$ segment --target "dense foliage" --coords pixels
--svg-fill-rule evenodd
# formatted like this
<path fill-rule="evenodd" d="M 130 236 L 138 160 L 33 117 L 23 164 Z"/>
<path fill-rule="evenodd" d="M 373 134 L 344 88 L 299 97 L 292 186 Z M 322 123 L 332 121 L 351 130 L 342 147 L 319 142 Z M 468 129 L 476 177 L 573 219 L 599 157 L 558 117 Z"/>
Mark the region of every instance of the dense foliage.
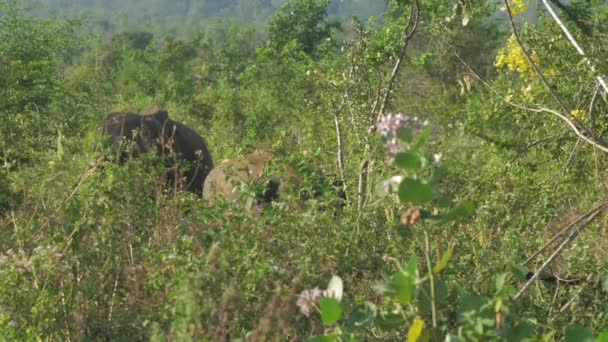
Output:
<path fill-rule="evenodd" d="M 27 2 L 0 1 L 0 337 L 4 340 L 309 340 L 314 341 L 403 340 L 608 341 L 608 266 L 605 216 L 608 94 L 596 78 L 607 74 L 608 8 L 602 0 L 574 1 L 552 5 L 586 55 L 581 57 L 542 5 L 532 21 L 528 1 L 427 0 L 355 1 L 300 0 L 278 1 L 128 1 L 42 1 L 32 10 Z M 112 160 L 113 149 L 100 135 L 104 114 L 114 111 L 140 112 L 153 107 L 167 108 L 169 115 L 203 135 L 216 162 L 257 150 L 267 150 L 295 168 L 302 178 L 299 187 L 263 209 L 253 207 L 254 184 L 241 184 L 241 201 L 210 204 L 193 194 L 165 188 L 163 163 L 152 153 L 117 164 Z M 336 193 L 347 194 L 344 207 Z M 110 15 L 120 4 L 123 14 Z"/>

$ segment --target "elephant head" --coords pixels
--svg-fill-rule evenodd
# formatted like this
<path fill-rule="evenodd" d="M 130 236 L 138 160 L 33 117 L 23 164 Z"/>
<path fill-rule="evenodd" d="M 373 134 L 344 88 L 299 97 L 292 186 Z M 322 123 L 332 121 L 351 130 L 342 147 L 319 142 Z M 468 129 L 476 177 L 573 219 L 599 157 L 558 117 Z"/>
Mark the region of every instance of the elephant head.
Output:
<path fill-rule="evenodd" d="M 262 187 L 263 191 L 257 197 L 258 204 L 264 205 L 279 198 L 283 191 L 288 186 L 298 187 L 300 183 L 300 175 L 289 165 L 275 162 L 275 160 L 271 154 L 265 151 L 259 151 L 240 157 L 225 160 L 211 171 L 207 177 L 204 184 L 203 196 L 211 205 L 220 199 L 225 199 L 231 202 L 237 201 L 240 196 L 239 185 L 243 183 L 251 182 Z"/>
<path fill-rule="evenodd" d="M 183 174 L 184 181 L 183 185 L 186 189 L 199 195 L 202 194 L 204 181 L 213 167 L 213 161 L 204 139 L 189 127 L 170 119 L 167 111 L 160 109 L 145 111 L 142 115 L 132 113 L 118 112 L 108 114 L 105 119 L 103 133 L 111 138 L 113 144 L 119 155 L 120 163 L 129 156 L 134 157 L 152 150 L 158 155 L 167 155 L 168 166 L 180 172 L 167 172 L 170 183 L 180 183 Z"/>

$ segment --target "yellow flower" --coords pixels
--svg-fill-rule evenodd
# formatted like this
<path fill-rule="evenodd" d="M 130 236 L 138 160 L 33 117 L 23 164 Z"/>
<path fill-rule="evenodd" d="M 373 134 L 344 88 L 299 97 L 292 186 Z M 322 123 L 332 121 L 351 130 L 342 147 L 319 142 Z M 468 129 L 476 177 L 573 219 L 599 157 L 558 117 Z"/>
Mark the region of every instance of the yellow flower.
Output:
<path fill-rule="evenodd" d="M 532 74 L 533 70 L 521 48 L 518 44 L 514 35 L 511 35 L 507 42 L 507 46 L 503 49 L 499 50 L 494 64 L 497 68 L 501 68 L 505 66 L 512 72 L 516 71 L 523 74 Z M 540 60 L 536 52 L 532 52 L 530 57 L 535 64 L 538 64 Z"/>
<path fill-rule="evenodd" d="M 583 120 L 586 114 L 587 113 L 583 110 L 577 109 L 573 110 L 572 110 L 570 114 L 571 114 L 571 119 L 576 120 Z"/>
<path fill-rule="evenodd" d="M 522 0 L 510 0 L 510 6 L 511 12 L 514 16 L 515 15 L 525 12 L 527 8 L 527 4 Z M 506 11 L 506 7 L 504 5 L 501 9 L 501 10 Z"/>

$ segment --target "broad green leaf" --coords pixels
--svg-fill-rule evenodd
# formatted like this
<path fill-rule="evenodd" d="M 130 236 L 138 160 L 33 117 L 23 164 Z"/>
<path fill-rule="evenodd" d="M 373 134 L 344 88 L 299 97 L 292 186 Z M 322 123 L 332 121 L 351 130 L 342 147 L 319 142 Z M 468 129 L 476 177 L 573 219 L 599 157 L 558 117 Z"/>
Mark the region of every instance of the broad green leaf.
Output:
<path fill-rule="evenodd" d="M 333 298 L 321 298 L 320 303 L 321 317 L 324 325 L 328 326 L 333 324 L 337 322 L 341 318 L 342 314 L 342 308 L 340 303 L 337 299 Z"/>
<path fill-rule="evenodd" d="M 418 272 L 417 257 L 415 256 L 411 256 L 408 261 L 407 265 L 407 269 L 408 275 L 415 281 L 419 280 L 418 279 Z"/>
<path fill-rule="evenodd" d="M 416 342 L 420 340 L 424 331 L 424 321 L 418 318 L 416 318 L 413 323 L 410 327 L 408 331 L 407 341 L 410 342 Z"/>
<path fill-rule="evenodd" d="M 506 274 L 502 273 L 504 274 L 499 274 L 495 277 L 495 281 L 496 291 L 497 293 L 501 291 L 505 283 L 506 278 Z"/>
<path fill-rule="evenodd" d="M 447 265 L 453 253 L 453 249 L 451 246 L 447 251 L 442 257 L 440 261 L 437 263 L 433 269 L 433 273 L 438 273 L 442 271 Z"/>
<path fill-rule="evenodd" d="M 432 132 L 432 127 L 430 126 L 426 126 L 420 135 L 420 136 L 418 140 L 415 144 L 412 149 L 414 151 L 418 151 L 428 140 Z"/>
<path fill-rule="evenodd" d="M 400 183 L 399 188 L 399 198 L 402 203 L 410 202 L 414 204 L 422 204 L 429 201 L 433 199 L 433 193 L 432 189 L 428 184 L 424 184 L 417 180 L 409 178 L 406 178 Z"/>
<path fill-rule="evenodd" d="M 514 265 L 511 267 L 511 271 L 514 276 L 520 281 L 525 281 L 527 280 L 526 277 L 527 270 L 521 266 L 519 265 Z"/>
<path fill-rule="evenodd" d="M 603 332 L 596 338 L 595 342 L 608 342 L 608 332 Z"/>
<path fill-rule="evenodd" d="M 565 334 L 565 342 L 590 342 L 595 341 L 594 335 L 590 329 L 581 326 L 576 324 L 573 324 L 566 327 Z"/>
<path fill-rule="evenodd" d="M 397 137 L 403 142 L 408 144 L 412 142 L 414 137 L 414 132 L 412 128 L 408 126 L 407 126 L 400 128 L 397 133 Z"/>
<path fill-rule="evenodd" d="M 404 170 L 416 171 L 420 169 L 423 165 L 421 156 L 415 153 L 407 152 L 401 152 L 396 155 L 394 161 L 395 165 Z"/>
<path fill-rule="evenodd" d="M 327 290 L 331 291 L 333 296 L 340 301 L 341 301 L 343 294 L 343 283 L 342 279 L 338 276 L 333 275 L 330 281 Z"/>
<path fill-rule="evenodd" d="M 414 288 L 414 279 L 410 276 L 400 272 L 392 275 L 389 285 L 390 291 L 392 292 L 393 296 L 399 303 L 404 304 L 409 304 L 412 300 Z"/>

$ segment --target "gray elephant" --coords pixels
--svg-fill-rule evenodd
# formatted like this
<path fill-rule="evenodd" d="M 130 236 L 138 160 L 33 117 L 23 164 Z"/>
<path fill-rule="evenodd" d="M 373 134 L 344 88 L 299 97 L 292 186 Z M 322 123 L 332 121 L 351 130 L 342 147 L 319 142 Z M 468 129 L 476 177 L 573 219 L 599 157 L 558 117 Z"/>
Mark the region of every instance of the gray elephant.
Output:
<path fill-rule="evenodd" d="M 202 196 L 204 181 L 213 167 L 212 157 L 203 138 L 190 128 L 169 118 L 167 111 L 162 109 L 153 109 L 140 114 L 121 112 L 110 113 L 106 116 L 102 133 L 110 137 L 118 154 L 119 161 L 123 162 L 127 157 L 135 157 L 140 154 L 150 151 L 155 151 L 157 155 L 175 156 L 177 158 L 168 158 L 176 172 L 168 172 L 169 181 L 173 183 L 178 182 L 183 178 L 185 182 L 183 184 L 187 190 Z M 188 165 L 180 166 L 180 161 L 186 161 Z"/>

